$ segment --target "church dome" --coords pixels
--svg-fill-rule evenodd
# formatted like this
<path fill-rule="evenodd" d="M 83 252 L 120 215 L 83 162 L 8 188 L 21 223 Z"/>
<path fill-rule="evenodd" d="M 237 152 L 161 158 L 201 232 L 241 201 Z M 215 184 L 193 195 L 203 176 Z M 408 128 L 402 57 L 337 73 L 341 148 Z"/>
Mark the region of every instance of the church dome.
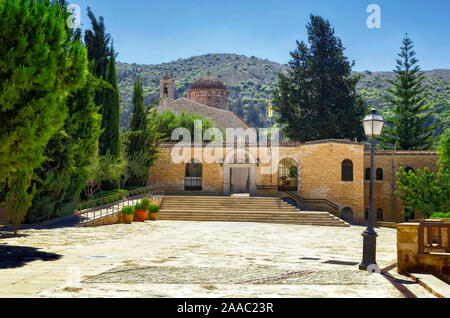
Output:
<path fill-rule="evenodd" d="M 222 81 L 217 78 L 213 77 L 205 77 L 200 79 L 199 79 L 193 83 L 190 89 L 191 90 L 195 90 L 214 89 L 219 89 L 226 90 L 226 88 Z"/>

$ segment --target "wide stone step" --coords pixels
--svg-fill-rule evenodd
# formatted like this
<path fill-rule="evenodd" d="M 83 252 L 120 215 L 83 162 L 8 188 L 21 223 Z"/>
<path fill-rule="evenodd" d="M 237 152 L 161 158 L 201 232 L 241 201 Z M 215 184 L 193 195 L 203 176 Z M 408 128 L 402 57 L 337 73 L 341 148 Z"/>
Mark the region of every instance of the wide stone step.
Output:
<path fill-rule="evenodd" d="M 243 211 L 247 210 L 252 211 L 256 210 L 265 211 L 287 211 L 298 212 L 299 210 L 295 208 L 291 207 L 286 207 L 280 206 L 282 207 L 266 206 L 231 206 L 227 205 L 219 206 L 204 205 L 200 206 L 185 206 L 181 208 L 179 205 L 164 205 L 159 209 L 164 210 L 175 210 L 179 209 L 186 210 L 230 210 Z"/>
<path fill-rule="evenodd" d="M 335 222 L 327 220 L 327 221 L 312 220 L 302 219 L 288 219 L 286 220 L 278 218 L 276 219 L 268 219 L 236 218 L 225 218 L 215 217 L 211 218 L 201 217 L 196 217 L 188 218 L 181 216 L 180 217 L 174 216 L 168 217 L 160 217 L 157 219 L 164 221 L 190 221 L 194 222 L 198 221 L 215 222 L 250 222 L 261 223 L 284 224 L 306 225 L 325 226 L 348 227 L 349 225 L 343 222 Z"/>
<path fill-rule="evenodd" d="M 316 212 L 314 211 L 302 212 L 295 207 L 283 201 L 279 198 L 267 197 L 230 197 L 210 196 L 206 197 L 186 196 L 165 196 L 157 219 L 162 220 L 228 222 L 252 222 L 265 223 L 311 225 L 334 226 L 344 227 L 350 225 L 342 220 L 327 212 Z"/>

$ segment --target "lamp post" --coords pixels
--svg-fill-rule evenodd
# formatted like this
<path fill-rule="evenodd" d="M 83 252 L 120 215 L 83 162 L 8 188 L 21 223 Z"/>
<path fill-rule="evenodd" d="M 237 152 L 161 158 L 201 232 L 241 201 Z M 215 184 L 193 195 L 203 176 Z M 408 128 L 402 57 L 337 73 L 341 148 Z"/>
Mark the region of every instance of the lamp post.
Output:
<path fill-rule="evenodd" d="M 370 178 L 369 203 L 369 207 L 367 223 L 367 229 L 362 234 L 363 238 L 363 259 L 359 266 L 359 270 L 367 270 L 368 266 L 376 264 L 376 239 L 378 235 L 373 228 L 374 224 L 373 217 L 373 192 L 374 170 L 374 159 L 375 137 L 380 136 L 382 133 L 384 122 L 382 116 L 378 114 L 376 109 L 372 108 L 370 114 L 366 115 L 364 119 L 362 120 L 365 133 L 366 136 L 371 138 L 371 155 Z"/>

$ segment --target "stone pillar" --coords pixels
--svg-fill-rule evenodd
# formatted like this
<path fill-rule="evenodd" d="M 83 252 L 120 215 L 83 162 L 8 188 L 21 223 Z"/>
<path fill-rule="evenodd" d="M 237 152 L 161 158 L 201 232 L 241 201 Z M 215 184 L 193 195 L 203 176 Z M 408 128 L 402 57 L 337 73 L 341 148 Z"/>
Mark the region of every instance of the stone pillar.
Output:
<path fill-rule="evenodd" d="M 231 181 L 230 170 L 230 166 L 226 164 L 224 164 L 224 177 L 223 194 L 225 196 L 229 196 L 230 194 L 230 185 Z"/>
<path fill-rule="evenodd" d="M 398 273 L 403 274 L 413 271 L 420 271 L 422 268 L 419 261 L 419 250 L 418 235 L 419 223 L 402 223 L 397 225 L 397 269 Z"/>

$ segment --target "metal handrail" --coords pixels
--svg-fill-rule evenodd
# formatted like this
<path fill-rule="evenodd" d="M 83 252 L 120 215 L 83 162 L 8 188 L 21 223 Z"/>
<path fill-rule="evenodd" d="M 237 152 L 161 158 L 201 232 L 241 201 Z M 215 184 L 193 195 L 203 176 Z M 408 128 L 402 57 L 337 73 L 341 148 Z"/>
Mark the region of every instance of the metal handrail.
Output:
<path fill-rule="evenodd" d="M 286 191 L 287 194 L 305 203 L 309 201 L 310 202 L 312 202 L 323 203 L 329 206 L 333 209 L 338 213 L 339 213 L 339 207 L 334 203 L 326 199 L 320 198 L 305 198 L 298 194 L 290 191 Z"/>
<path fill-rule="evenodd" d="M 166 193 L 160 189 L 160 184 L 154 184 L 149 186 L 148 186 L 109 196 L 104 197 L 80 203 L 75 213 L 79 218 L 79 224 L 83 224 L 83 215 L 85 215 L 93 212 L 94 216 L 88 220 L 91 222 L 102 218 L 105 216 L 109 215 L 116 210 L 121 211 L 123 207 L 130 205 L 130 202 L 141 198 L 147 196 L 159 198 Z M 104 204 L 101 203 L 110 200 L 115 200 Z M 113 208 L 117 206 L 117 209 Z"/>

